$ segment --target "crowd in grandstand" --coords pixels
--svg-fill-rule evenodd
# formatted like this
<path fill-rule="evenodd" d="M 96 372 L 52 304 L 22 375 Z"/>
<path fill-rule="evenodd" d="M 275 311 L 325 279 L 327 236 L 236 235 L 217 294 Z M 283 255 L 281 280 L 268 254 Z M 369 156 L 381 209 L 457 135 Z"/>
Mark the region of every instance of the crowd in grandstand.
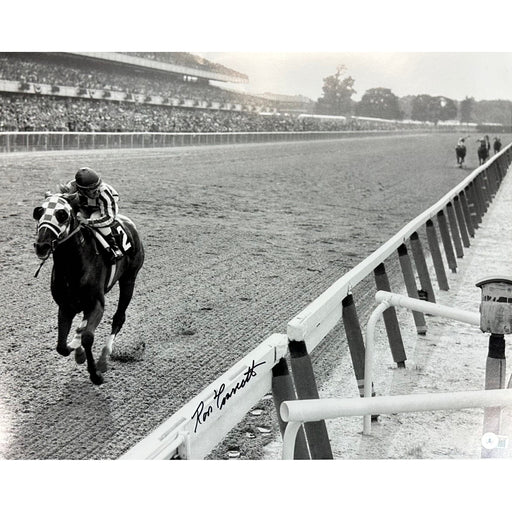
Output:
<path fill-rule="evenodd" d="M 295 116 L 277 115 L 259 115 L 255 106 L 265 109 L 272 106 L 272 102 L 210 86 L 207 80 L 187 81 L 174 75 L 149 69 L 127 68 L 120 64 L 80 60 L 73 57 L 59 54 L 0 53 L 0 79 L 19 84 L 18 92 L 0 89 L 0 131 L 136 132 L 229 132 L 252 131 L 317 131 L 372 129 L 376 127 L 353 120 L 344 124 L 323 122 L 313 119 L 299 119 Z M 23 92 L 23 84 L 48 84 L 58 88 L 64 86 L 88 90 L 120 91 L 142 97 L 143 101 L 100 100 L 84 95 L 80 97 L 73 95 L 30 94 Z M 181 65 L 207 65 L 219 72 L 231 71 L 185 53 L 157 53 L 139 52 L 131 54 L 152 59 L 173 59 Z M 215 101 L 220 108 L 205 108 L 177 107 L 170 104 L 156 105 L 147 100 L 148 96 L 205 101 L 212 107 Z M 235 109 L 222 107 L 227 103 L 240 106 Z"/>
<path fill-rule="evenodd" d="M 321 131 L 379 129 L 384 128 L 365 121 L 351 119 L 343 124 L 332 122 L 322 122 L 312 119 L 299 119 L 295 116 L 273 115 L 261 115 L 251 112 L 197 109 L 81 98 L 66 98 L 15 93 L 0 95 L 0 131 L 67 131 L 90 132 L 228 132 L 251 131 Z M 390 130 L 391 125 L 383 127 Z"/>
<path fill-rule="evenodd" d="M 129 71 L 120 67 L 109 64 L 95 63 L 81 63 L 75 60 L 63 61 L 60 57 L 49 55 L 42 56 L 31 54 L 0 54 L 0 79 L 23 82 L 104 90 L 109 91 L 118 91 L 145 96 L 157 96 L 169 98 L 188 99 L 224 102 L 241 102 L 254 106 L 258 104 L 268 106 L 267 101 L 247 95 L 213 86 L 203 81 L 185 81 L 175 76 L 158 72 L 150 69 L 140 70 L 133 69 Z"/>
<path fill-rule="evenodd" d="M 182 108 L 166 106 L 75 98 L 65 98 L 19 94 L 0 95 L 0 131 L 102 131 L 200 132 L 253 131 L 290 130 L 295 128 L 296 123 L 292 118 L 284 117 L 264 116 L 246 112 Z"/>

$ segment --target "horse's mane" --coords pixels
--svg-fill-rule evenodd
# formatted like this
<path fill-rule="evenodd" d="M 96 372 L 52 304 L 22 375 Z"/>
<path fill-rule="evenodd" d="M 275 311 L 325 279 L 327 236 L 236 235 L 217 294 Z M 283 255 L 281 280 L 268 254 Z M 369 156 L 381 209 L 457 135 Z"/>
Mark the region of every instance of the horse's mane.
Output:
<path fill-rule="evenodd" d="M 79 203 L 78 194 L 76 193 L 69 194 L 65 193 L 61 194 L 58 194 L 69 203 L 72 209 L 75 214 L 79 211 Z"/>

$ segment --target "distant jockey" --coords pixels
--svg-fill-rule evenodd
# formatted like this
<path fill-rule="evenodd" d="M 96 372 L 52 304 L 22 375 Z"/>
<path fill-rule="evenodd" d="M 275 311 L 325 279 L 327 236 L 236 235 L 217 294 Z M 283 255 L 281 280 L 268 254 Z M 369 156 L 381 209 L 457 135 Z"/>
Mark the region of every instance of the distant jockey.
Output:
<path fill-rule="evenodd" d="M 457 161 L 457 163 L 461 168 L 463 165 L 466 154 L 465 138 L 461 137 L 458 141 L 455 149 L 456 151 Z"/>
<path fill-rule="evenodd" d="M 494 146 L 493 146 L 495 154 L 499 152 L 501 148 L 502 144 L 499 136 L 495 136 L 497 137 L 494 137 Z"/>
<path fill-rule="evenodd" d="M 58 186 L 60 193 L 73 194 L 77 193 L 80 207 L 80 212 L 76 215 L 81 223 L 96 230 L 103 235 L 104 239 L 109 245 L 112 251 L 114 259 L 120 259 L 123 255 L 119 248 L 111 229 L 118 213 L 118 207 L 119 195 L 113 187 L 102 181 L 101 177 L 94 171 L 87 167 L 82 167 L 76 172 L 75 179 L 64 185 L 61 184 Z"/>

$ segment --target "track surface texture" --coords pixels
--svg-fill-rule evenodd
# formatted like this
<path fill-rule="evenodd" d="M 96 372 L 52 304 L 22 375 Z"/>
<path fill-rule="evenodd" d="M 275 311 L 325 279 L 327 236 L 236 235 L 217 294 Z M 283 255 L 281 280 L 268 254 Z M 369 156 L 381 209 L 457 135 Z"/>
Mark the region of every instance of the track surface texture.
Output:
<path fill-rule="evenodd" d="M 476 148 L 469 147 L 466 169 L 456 167 L 454 147 L 458 134 L 415 134 L 365 137 L 327 141 L 271 143 L 164 149 L 42 152 L 0 155 L 0 284 L 0 459 L 116 459 L 273 332 L 286 332 L 286 323 L 346 272 L 380 246 L 410 220 L 439 199 L 477 166 Z M 39 263 L 32 248 L 36 227 L 31 215 L 46 191 L 71 178 L 79 166 L 92 166 L 120 192 L 120 210 L 137 224 L 146 248 L 146 261 L 139 277 L 124 327 L 117 339 L 112 360 L 102 387 L 91 384 L 85 367 L 56 354 L 57 309 L 49 292 L 51 261 L 33 278 Z M 261 417 L 248 417 L 210 457 L 224 459 L 235 446 L 244 458 L 259 459 L 265 439 L 258 426 L 267 426 L 275 436 L 278 429 L 271 401 L 265 400 Z M 343 341 L 326 341 L 313 357 L 319 386 L 328 377 L 338 359 L 350 357 Z M 109 331 L 117 297 L 117 286 L 107 297 L 105 316 L 97 332 L 94 350 L 97 357 Z"/>

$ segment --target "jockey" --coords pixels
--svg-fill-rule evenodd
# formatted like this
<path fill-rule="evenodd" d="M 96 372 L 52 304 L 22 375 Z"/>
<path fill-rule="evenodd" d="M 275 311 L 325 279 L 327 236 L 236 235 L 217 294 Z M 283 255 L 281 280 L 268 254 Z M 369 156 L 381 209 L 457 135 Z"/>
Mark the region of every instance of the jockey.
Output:
<path fill-rule="evenodd" d="M 118 246 L 112 231 L 111 227 L 115 220 L 118 212 L 118 204 L 119 196 L 113 187 L 102 181 L 101 177 L 94 171 L 87 167 L 82 167 L 76 172 L 75 179 L 64 185 L 59 185 L 59 191 L 62 193 L 72 194 L 77 193 L 80 206 L 80 211 L 77 215 L 78 220 L 83 224 L 100 232 L 111 248 L 114 259 L 120 259 L 123 255 Z"/>

